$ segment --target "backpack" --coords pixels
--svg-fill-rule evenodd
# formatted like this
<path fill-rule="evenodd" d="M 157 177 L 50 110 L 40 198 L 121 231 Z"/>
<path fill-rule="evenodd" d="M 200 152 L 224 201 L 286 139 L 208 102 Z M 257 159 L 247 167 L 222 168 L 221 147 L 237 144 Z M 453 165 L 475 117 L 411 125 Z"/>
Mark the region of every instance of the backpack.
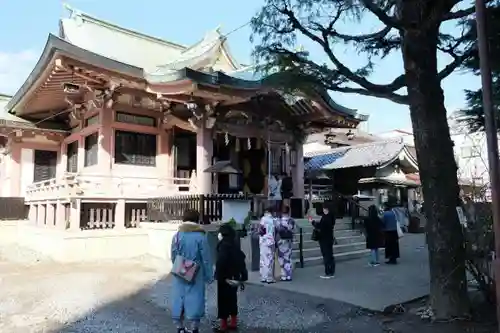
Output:
<path fill-rule="evenodd" d="M 243 282 L 246 282 L 248 279 L 248 271 L 246 267 L 246 257 L 244 253 L 241 249 L 238 250 L 233 253 L 234 257 L 233 258 L 236 265 L 235 264 L 234 271 L 236 280 Z"/>

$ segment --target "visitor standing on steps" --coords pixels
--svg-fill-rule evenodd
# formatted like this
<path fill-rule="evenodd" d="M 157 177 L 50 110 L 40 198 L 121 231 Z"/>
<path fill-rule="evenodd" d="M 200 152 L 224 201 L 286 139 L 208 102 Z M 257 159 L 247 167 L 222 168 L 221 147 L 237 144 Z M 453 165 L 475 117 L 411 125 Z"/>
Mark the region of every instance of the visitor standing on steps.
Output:
<path fill-rule="evenodd" d="M 325 270 L 325 274 L 320 276 L 321 278 L 328 279 L 334 277 L 335 273 L 335 260 L 333 252 L 334 239 L 334 235 L 335 217 L 334 213 L 330 211 L 330 207 L 325 206 L 323 209 L 323 214 L 319 222 L 311 221 L 316 230 L 317 234 L 317 239 L 319 243 L 320 248 L 323 259 Z"/>
<path fill-rule="evenodd" d="M 281 176 L 281 191 L 282 203 L 282 207 L 286 206 L 290 206 L 290 198 L 292 198 L 293 194 L 293 179 L 288 174 L 284 172 Z"/>
<path fill-rule="evenodd" d="M 273 174 L 269 176 L 268 183 L 268 199 L 273 205 L 272 207 L 274 212 L 279 213 L 281 212 L 281 206 L 282 200 L 281 191 L 282 181 L 277 174 Z"/>
<path fill-rule="evenodd" d="M 368 217 L 364 221 L 364 225 L 366 241 L 366 246 L 370 251 L 370 266 L 377 266 L 380 264 L 379 257 L 379 248 L 383 248 L 383 225 L 382 221 L 379 217 L 379 211 L 375 205 L 371 205 L 368 209 Z"/>

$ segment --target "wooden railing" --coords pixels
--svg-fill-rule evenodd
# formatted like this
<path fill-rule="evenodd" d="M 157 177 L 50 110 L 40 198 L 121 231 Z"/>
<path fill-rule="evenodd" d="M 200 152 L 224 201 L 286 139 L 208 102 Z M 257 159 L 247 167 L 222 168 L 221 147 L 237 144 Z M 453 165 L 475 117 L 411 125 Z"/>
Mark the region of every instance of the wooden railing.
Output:
<path fill-rule="evenodd" d="M 115 204 L 111 203 L 83 203 L 82 208 L 80 226 L 82 230 L 97 229 L 110 229 L 114 228 L 115 224 Z"/>
<path fill-rule="evenodd" d="M 102 229 L 112 229 L 116 227 L 116 203 L 82 203 L 80 228 L 83 230 Z M 147 220 L 147 203 L 125 203 L 125 215 L 124 228 L 135 228 L 139 226 L 140 222 Z"/>
<path fill-rule="evenodd" d="M 221 194 L 209 194 L 207 195 L 184 195 L 164 197 L 157 198 L 153 198 L 148 201 L 148 220 L 152 221 L 161 222 L 178 221 L 182 220 L 183 215 L 187 209 L 192 209 L 197 210 L 200 214 L 200 222 L 207 223 L 222 220 L 222 206 L 223 200 L 230 198 L 234 199 L 243 198 L 247 198 L 243 195 Z"/>
<path fill-rule="evenodd" d="M 166 196 L 189 192 L 191 179 L 181 178 L 161 178 L 134 176 L 124 177 L 105 175 L 66 174 L 63 178 L 56 178 L 31 184 L 27 189 L 25 198 L 26 202 L 61 199 L 65 200 L 71 198 L 79 197 L 84 198 L 117 198 L 146 199 L 157 196 Z"/>

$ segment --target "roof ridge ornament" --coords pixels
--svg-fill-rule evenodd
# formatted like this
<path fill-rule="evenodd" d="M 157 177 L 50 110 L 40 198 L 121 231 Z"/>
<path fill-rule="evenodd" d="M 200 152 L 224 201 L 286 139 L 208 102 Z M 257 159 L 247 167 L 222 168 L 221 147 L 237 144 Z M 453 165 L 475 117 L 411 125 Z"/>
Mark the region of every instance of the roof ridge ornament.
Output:
<path fill-rule="evenodd" d="M 72 6 L 65 2 L 63 2 L 63 8 L 67 10 L 69 13 L 69 18 L 71 19 L 75 19 L 81 17 L 82 13 L 81 11 L 77 9 L 72 7 Z"/>

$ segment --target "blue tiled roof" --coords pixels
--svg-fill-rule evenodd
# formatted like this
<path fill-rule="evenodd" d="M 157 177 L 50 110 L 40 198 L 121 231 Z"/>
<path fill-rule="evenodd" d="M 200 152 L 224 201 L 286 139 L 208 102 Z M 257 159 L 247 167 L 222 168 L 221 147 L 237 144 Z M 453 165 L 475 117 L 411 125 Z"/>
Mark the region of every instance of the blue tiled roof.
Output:
<path fill-rule="evenodd" d="M 339 152 L 334 152 L 316 156 L 312 157 L 304 166 L 305 171 L 311 171 L 318 170 L 322 169 L 323 166 L 328 165 L 334 162 L 338 159 L 344 156 L 344 154 L 350 149 L 346 149 Z"/>

